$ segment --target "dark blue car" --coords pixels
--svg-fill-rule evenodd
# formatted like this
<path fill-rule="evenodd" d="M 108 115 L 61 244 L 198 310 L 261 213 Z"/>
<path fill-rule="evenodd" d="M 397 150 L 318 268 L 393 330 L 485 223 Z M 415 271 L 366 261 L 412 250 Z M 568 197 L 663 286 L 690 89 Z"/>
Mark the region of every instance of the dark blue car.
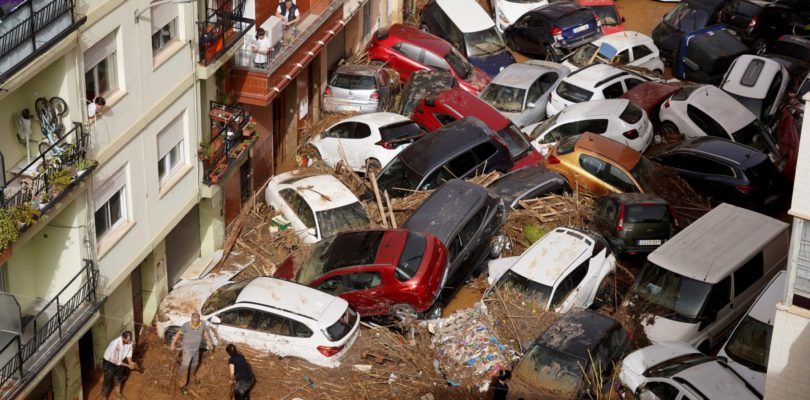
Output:
<path fill-rule="evenodd" d="M 562 56 L 569 53 L 575 49 L 602 36 L 602 30 L 597 17 L 593 13 L 590 8 L 578 5 L 572 2 L 563 2 L 546 5 L 533 10 L 523 15 L 514 23 L 504 30 L 504 38 L 508 46 L 513 50 L 530 55 L 543 57 L 547 60 L 558 62 Z"/>
<path fill-rule="evenodd" d="M 449 42 L 468 58 L 470 63 L 481 69 L 491 76 L 497 75 L 503 68 L 516 62 L 514 58 L 505 45 L 497 31 L 492 20 L 475 0 L 431 0 L 423 8 L 420 15 L 421 28 Z"/>

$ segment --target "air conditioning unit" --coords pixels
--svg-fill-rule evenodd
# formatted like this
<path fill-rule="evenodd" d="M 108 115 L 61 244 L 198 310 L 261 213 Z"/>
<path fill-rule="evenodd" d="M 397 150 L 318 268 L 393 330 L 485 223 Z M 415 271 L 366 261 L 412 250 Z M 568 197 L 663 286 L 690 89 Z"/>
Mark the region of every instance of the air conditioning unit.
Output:
<path fill-rule="evenodd" d="M 267 36 L 269 40 L 272 48 L 274 48 L 278 45 L 282 38 L 283 26 L 282 20 L 274 15 L 268 18 L 261 26 L 265 31 Z"/>

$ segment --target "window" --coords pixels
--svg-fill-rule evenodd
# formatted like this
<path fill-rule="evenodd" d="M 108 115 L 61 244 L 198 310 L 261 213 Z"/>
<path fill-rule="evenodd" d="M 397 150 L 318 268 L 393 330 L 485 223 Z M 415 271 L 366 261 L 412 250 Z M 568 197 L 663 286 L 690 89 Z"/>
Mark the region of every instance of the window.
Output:
<path fill-rule="evenodd" d="M 596 119 L 592 120 L 582 120 L 578 122 L 577 127 L 577 133 L 582 133 L 589 132 L 597 134 L 602 134 L 607 131 L 608 123 L 608 119 Z"/>
<path fill-rule="evenodd" d="M 470 171 L 475 167 L 477 163 L 473 153 L 468 151 L 460 155 L 449 161 L 447 167 L 454 177 L 457 178 L 463 177 L 466 173 Z"/>
<path fill-rule="evenodd" d="M 634 60 L 638 60 L 649 55 L 653 53 L 648 47 L 643 45 L 639 45 L 632 48 L 633 53 L 634 57 Z"/>
<path fill-rule="evenodd" d="M 737 296 L 753 285 L 763 277 L 764 271 L 763 252 L 761 251 L 740 267 L 734 272 L 734 294 Z"/>
<path fill-rule="evenodd" d="M 372 19 L 371 16 L 371 2 L 366 2 L 363 7 L 363 37 L 365 42 L 369 36 L 371 32 Z"/>
<path fill-rule="evenodd" d="M 346 122 L 337 125 L 329 129 L 326 133 L 325 137 L 338 138 L 345 139 L 351 137 L 352 133 L 354 122 Z"/>
<path fill-rule="evenodd" d="M 594 176 L 598 177 L 601 175 L 601 171 L 606 167 L 606 163 L 603 161 L 588 155 L 581 155 L 579 160 L 582 168 L 587 172 Z"/>
<path fill-rule="evenodd" d="M 255 313 L 256 317 L 254 325 L 254 329 L 263 332 L 277 335 L 290 336 L 290 332 L 289 328 L 288 319 L 284 317 L 271 313 L 257 310 Z"/>
<path fill-rule="evenodd" d="M 161 186 L 168 177 L 169 177 L 183 165 L 185 164 L 185 156 L 183 134 L 183 126 L 181 118 L 179 117 L 172 122 L 162 131 L 157 135 L 157 150 L 159 159 L 158 164 L 158 176 Z"/>
<path fill-rule="evenodd" d="M 560 305 L 573 290 L 577 288 L 587 274 L 588 270 L 589 260 L 586 260 L 575 269 L 566 277 L 560 282 L 553 295 L 550 309 L 555 308 Z"/>
<path fill-rule="evenodd" d="M 681 168 L 699 173 L 712 175 L 727 176 L 733 177 L 735 175 L 732 169 L 715 161 L 703 157 L 685 154 L 681 156 L 685 162 Z"/>
<path fill-rule="evenodd" d="M 616 56 L 616 61 L 617 63 L 622 65 L 630 63 L 630 57 L 629 50 L 625 50 L 621 52 Z"/>
<path fill-rule="evenodd" d="M 488 209 L 486 206 L 477 212 L 467 223 L 462 229 L 459 234 L 460 239 L 463 246 L 467 246 L 474 237 L 481 225 Z"/>
<path fill-rule="evenodd" d="M 445 60 L 428 51 L 424 51 L 424 58 L 423 63 L 428 66 L 436 69 L 442 71 L 449 71 L 449 66 Z"/>
<path fill-rule="evenodd" d="M 371 134 L 369 126 L 364 123 L 358 122 L 354 124 L 354 128 L 350 138 L 355 139 L 359 139 L 368 138 Z"/>
<path fill-rule="evenodd" d="M 731 140 L 731 138 L 727 132 L 715 121 L 707 114 L 690 104 L 691 105 L 687 105 L 687 115 L 706 135 L 718 137 Z"/>
<path fill-rule="evenodd" d="M 117 89 L 116 62 L 116 33 L 114 32 L 101 40 L 84 52 L 85 80 L 85 98 L 91 100 L 98 96 L 105 96 Z"/>
<path fill-rule="evenodd" d="M 332 295 L 337 295 L 342 293 L 346 291 L 346 287 L 345 282 L 344 275 L 338 275 L 325 280 L 319 284 L 316 288 L 321 291 L 325 292 Z"/>
<path fill-rule="evenodd" d="M 418 61 L 423 51 L 422 49 L 411 44 L 403 42 L 401 42 L 391 48 L 414 61 Z"/>
<path fill-rule="evenodd" d="M 105 236 L 109 232 L 113 231 L 127 220 L 126 184 L 124 170 L 117 173 L 103 185 L 97 192 L 95 201 L 96 209 L 94 214 L 96 239 L 99 240 Z"/>
<path fill-rule="evenodd" d="M 605 182 L 615 187 L 623 192 L 638 192 L 638 190 L 630 177 L 618 167 L 611 164 L 606 174 L 602 178 Z"/>
<path fill-rule="evenodd" d="M 254 310 L 243 308 L 236 308 L 221 313 L 217 315 L 220 319 L 222 324 L 236 327 L 246 329 L 250 326 L 254 316 Z"/>
<path fill-rule="evenodd" d="M 174 3 L 155 5 L 151 9 L 151 19 L 152 48 L 153 56 L 157 54 L 167 46 L 171 42 L 177 38 L 178 5 Z"/>
<path fill-rule="evenodd" d="M 624 90 L 622 86 L 621 81 L 615 83 L 608 86 L 603 89 L 603 95 L 605 99 L 612 99 L 620 97 L 623 94 Z"/>
<path fill-rule="evenodd" d="M 293 189 L 284 189 L 278 193 L 285 201 L 291 209 L 307 228 L 315 228 L 315 222 L 314 215 L 310 207 L 302 197 Z"/>
<path fill-rule="evenodd" d="M 167 45 L 175 39 L 177 35 L 176 30 L 176 19 L 172 19 L 169 23 L 165 25 L 157 31 L 152 33 L 152 50 L 153 56 L 157 54 L 163 50 Z"/>
<path fill-rule="evenodd" d="M 497 150 L 495 146 L 490 142 L 486 142 L 479 145 L 472 149 L 472 151 L 478 159 L 479 164 L 487 160 L 491 157 L 496 154 Z M 522 135 L 522 133 L 518 132 L 519 135 Z M 508 140 L 506 140 L 508 144 Z"/>
<path fill-rule="evenodd" d="M 158 162 L 158 175 L 160 183 L 162 184 L 166 178 L 182 164 L 183 160 L 183 140 L 182 140 L 169 150 Z"/>
<path fill-rule="evenodd" d="M 529 89 L 527 99 L 527 103 L 535 103 L 539 100 L 541 96 L 549 90 L 557 79 L 558 75 L 555 73 L 546 73 L 534 82 Z"/>
<path fill-rule="evenodd" d="M 360 272 L 347 274 L 346 277 L 347 291 L 351 291 L 366 290 L 374 288 L 381 284 L 381 273 L 374 271 L 370 271 L 368 272 Z"/>
<path fill-rule="evenodd" d="M 578 122 L 571 122 L 559 126 L 553 129 L 547 133 L 540 139 L 540 143 L 546 144 L 551 143 L 557 142 L 566 137 L 576 135 L 580 133 L 577 129 Z"/>
<path fill-rule="evenodd" d="M 648 390 L 660 399 L 676 399 L 680 393 L 679 389 L 675 387 L 668 383 L 659 381 L 654 381 L 646 384 L 645 388 Z"/>
<path fill-rule="evenodd" d="M 708 297 L 705 309 L 702 315 L 707 316 L 715 315 L 730 302 L 731 283 L 731 277 L 727 277 L 720 282 L 714 285 Z"/>
<path fill-rule="evenodd" d="M 641 83 L 643 83 L 643 81 L 639 79 L 633 78 L 629 78 L 631 79 L 627 79 L 623 82 L 625 82 L 626 90 L 628 90 L 628 91 L 636 86 Z"/>
<path fill-rule="evenodd" d="M 435 113 L 434 116 L 440 124 L 445 125 L 446 125 L 457 120 L 453 117 L 447 114 L 441 113 Z"/>

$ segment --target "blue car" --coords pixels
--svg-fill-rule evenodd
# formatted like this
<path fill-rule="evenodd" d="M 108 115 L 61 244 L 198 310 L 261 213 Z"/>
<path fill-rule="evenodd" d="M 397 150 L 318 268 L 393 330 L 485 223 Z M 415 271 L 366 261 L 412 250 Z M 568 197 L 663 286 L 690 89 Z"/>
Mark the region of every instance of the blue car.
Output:
<path fill-rule="evenodd" d="M 491 76 L 497 75 L 502 69 L 511 64 L 515 63 L 515 59 L 507 48 L 497 31 L 493 21 L 475 0 L 431 0 L 423 8 L 420 15 L 421 28 L 449 42 L 468 58 L 471 64 L 481 69 Z"/>
<path fill-rule="evenodd" d="M 504 38 L 507 45 L 513 50 L 533 56 L 543 57 L 548 61 L 558 62 L 564 56 L 577 48 L 602 36 L 602 30 L 598 19 L 588 7 L 580 6 L 572 2 L 559 2 L 537 8 L 523 15 L 512 24 L 504 30 Z"/>

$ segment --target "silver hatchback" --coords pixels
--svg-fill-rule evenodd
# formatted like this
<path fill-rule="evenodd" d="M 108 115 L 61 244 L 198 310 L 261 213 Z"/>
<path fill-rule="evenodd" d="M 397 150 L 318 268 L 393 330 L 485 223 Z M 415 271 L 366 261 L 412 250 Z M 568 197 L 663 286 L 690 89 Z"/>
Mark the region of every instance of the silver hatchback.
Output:
<path fill-rule="evenodd" d="M 385 111 L 391 101 L 393 89 L 389 73 L 386 69 L 377 66 L 365 65 L 354 65 L 348 64 L 339 67 L 332 76 L 327 87 L 324 92 L 323 103 L 323 109 L 327 112 L 352 112 L 367 113 Z"/>

